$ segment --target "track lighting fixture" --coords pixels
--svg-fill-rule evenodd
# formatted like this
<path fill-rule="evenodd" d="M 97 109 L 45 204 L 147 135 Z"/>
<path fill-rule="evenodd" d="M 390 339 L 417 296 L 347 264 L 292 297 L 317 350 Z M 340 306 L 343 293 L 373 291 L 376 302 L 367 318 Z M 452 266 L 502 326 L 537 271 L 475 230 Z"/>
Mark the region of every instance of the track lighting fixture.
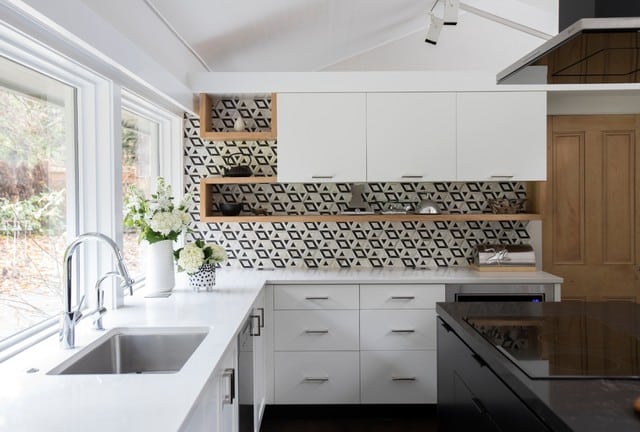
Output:
<path fill-rule="evenodd" d="M 428 16 L 429 18 L 428 30 L 426 35 L 425 42 L 436 45 L 441 31 L 444 23 L 444 20 L 434 15 L 431 11 Z"/>
<path fill-rule="evenodd" d="M 425 42 L 436 45 L 443 25 L 456 25 L 458 20 L 459 0 L 444 0 L 444 18 L 441 18 L 435 15 L 434 10 L 440 0 L 436 0 L 432 6 L 428 14 L 428 18 L 429 22 Z"/>
<path fill-rule="evenodd" d="M 444 13 L 444 25 L 456 25 L 458 20 L 459 0 L 444 0 L 444 6 L 445 4 Z"/>

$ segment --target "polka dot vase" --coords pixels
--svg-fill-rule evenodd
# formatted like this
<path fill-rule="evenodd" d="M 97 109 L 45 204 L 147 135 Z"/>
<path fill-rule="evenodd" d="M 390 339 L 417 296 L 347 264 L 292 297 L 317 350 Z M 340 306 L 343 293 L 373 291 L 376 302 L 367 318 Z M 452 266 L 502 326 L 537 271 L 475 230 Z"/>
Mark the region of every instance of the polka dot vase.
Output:
<path fill-rule="evenodd" d="M 197 272 L 189 275 L 189 285 L 195 292 L 204 291 L 212 291 L 215 285 L 216 277 L 216 267 L 212 264 L 203 264 Z"/>

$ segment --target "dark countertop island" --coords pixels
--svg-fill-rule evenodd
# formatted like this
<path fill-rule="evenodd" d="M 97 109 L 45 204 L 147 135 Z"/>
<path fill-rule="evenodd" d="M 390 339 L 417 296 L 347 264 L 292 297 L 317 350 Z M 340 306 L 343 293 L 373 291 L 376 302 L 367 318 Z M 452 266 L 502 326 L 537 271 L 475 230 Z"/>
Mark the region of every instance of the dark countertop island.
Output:
<path fill-rule="evenodd" d="M 464 404 L 451 403 L 452 395 L 468 392 L 468 398 L 477 412 L 492 412 L 488 424 L 495 425 L 491 417 L 506 415 L 505 423 L 494 429 L 490 426 L 483 430 L 507 430 L 525 423 L 529 411 L 535 424 L 539 420 L 541 427 L 532 427 L 526 430 L 579 431 L 640 431 L 640 416 L 633 411 L 633 401 L 640 396 L 640 305 L 619 302 L 599 303 L 518 303 L 502 302 L 498 303 L 438 303 L 436 310 L 440 318 L 438 340 L 439 349 L 438 368 L 439 410 L 445 413 L 454 406 L 457 417 L 464 417 Z M 468 379 L 454 370 L 467 358 L 473 358 L 476 368 L 489 369 L 496 385 L 477 382 L 480 371 L 467 372 Z M 475 395 L 499 387 L 528 409 L 524 416 L 489 393 L 485 394 L 487 402 Z M 469 352 L 469 356 L 445 349 L 449 339 Z"/>

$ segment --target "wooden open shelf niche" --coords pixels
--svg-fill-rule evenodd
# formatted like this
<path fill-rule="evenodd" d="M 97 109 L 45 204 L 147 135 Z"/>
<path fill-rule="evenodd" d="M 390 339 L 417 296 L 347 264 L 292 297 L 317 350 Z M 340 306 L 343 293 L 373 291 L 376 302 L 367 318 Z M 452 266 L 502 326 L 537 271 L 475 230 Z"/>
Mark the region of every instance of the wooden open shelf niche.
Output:
<path fill-rule="evenodd" d="M 316 214 L 302 215 L 277 215 L 259 216 L 255 215 L 239 216 L 225 216 L 213 212 L 213 205 L 212 186 L 216 184 L 242 184 L 277 183 L 276 177 L 207 177 L 200 180 L 200 222 L 211 223 L 272 222 L 347 222 L 360 221 L 364 222 L 375 221 L 510 221 L 529 221 L 542 219 L 541 214 L 535 213 L 505 214 L 478 213 L 429 215 L 415 214 L 379 214 L 359 215 L 349 214 L 321 215 Z"/>
<path fill-rule="evenodd" d="M 228 131 L 222 132 L 214 131 L 211 119 L 211 115 L 216 96 L 205 93 L 200 93 L 200 100 L 199 112 L 200 120 L 200 137 L 207 140 L 214 141 L 232 141 L 236 140 L 240 141 L 245 140 L 255 141 L 260 140 L 275 140 L 277 137 L 277 98 L 276 93 L 271 93 L 271 127 L 269 131 L 256 131 L 258 132 L 244 131 L 240 132 L 236 131 Z"/>

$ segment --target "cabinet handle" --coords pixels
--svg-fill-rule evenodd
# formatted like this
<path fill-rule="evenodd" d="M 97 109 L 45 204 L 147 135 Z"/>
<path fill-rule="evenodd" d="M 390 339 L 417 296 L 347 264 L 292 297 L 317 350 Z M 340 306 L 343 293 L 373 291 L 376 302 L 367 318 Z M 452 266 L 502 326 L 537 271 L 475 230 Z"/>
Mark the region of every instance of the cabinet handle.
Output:
<path fill-rule="evenodd" d="M 423 175 L 401 175 L 401 178 L 406 179 L 420 179 L 424 177 Z"/>
<path fill-rule="evenodd" d="M 250 333 L 249 331 L 250 336 L 261 336 L 261 320 L 259 315 L 250 315 Z M 254 320 L 257 319 L 259 325 L 255 326 L 254 325 Z"/>
<path fill-rule="evenodd" d="M 235 397 L 235 370 L 232 368 L 228 368 L 223 371 L 222 377 L 227 379 L 227 390 L 223 398 L 223 403 L 228 404 L 233 404 Z"/>
<path fill-rule="evenodd" d="M 415 298 L 415 296 L 391 296 L 391 299 L 394 300 L 414 300 Z"/>
<path fill-rule="evenodd" d="M 392 329 L 391 332 L 394 333 L 415 333 L 415 330 L 413 329 Z"/>
<path fill-rule="evenodd" d="M 314 179 L 333 179 L 334 177 L 334 175 L 312 175 L 311 178 Z"/>
<path fill-rule="evenodd" d="M 483 414 L 487 411 L 486 410 L 484 406 L 480 400 L 476 397 L 472 397 L 471 400 L 478 413 Z"/>
<path fill-rule="evenodd" d="M 415 376 L 407 377 L 402 377 L 392 376 L 392 381 L 417 381 L 417 379 Z"/>
<path fill-rule="evenodd" d="M 262 307 L 257 309 L 260 315 L 259 316 L 259 326 L 263 329 L 265 325 L 264 308 Z"/>
<path fill-rule="evenodd" d="M 510 179 L 514 177 L 514 175 L 490 175 L 490 178 L 495 179 Z"/>
<path fill-rule="evenodd" d="M 450 332 L 452 331 L 452 327 L 450 325 L 443 321 L 441 321 L 441 324 L 444 329 L 448 332 Z"/>
<path fill-rule="evenodd" d="M 308 296 L 304 298 L 307 300 L 328 300 L 329 298 L 329 296 Z"/>
<path fill-rule="evenodd" d="M 325 382 L 329 381 L 329 378 L 327 377 L 305 377 L 304 380 L 306 382 Z"/>
<path fill-rule="evenodd" d="M 305 330 L 305 333 L 310 334 L 328 334 L 330 330 L 326 329 L 319 329 L 317 330 Z"/>
<path fill-rule="evenodd" d="M 488 366 L 487 365 L 487 364 L 482 357 L 475 353 L 473 355 L 472 353 L 472 358 L 482 367 Z"/>

